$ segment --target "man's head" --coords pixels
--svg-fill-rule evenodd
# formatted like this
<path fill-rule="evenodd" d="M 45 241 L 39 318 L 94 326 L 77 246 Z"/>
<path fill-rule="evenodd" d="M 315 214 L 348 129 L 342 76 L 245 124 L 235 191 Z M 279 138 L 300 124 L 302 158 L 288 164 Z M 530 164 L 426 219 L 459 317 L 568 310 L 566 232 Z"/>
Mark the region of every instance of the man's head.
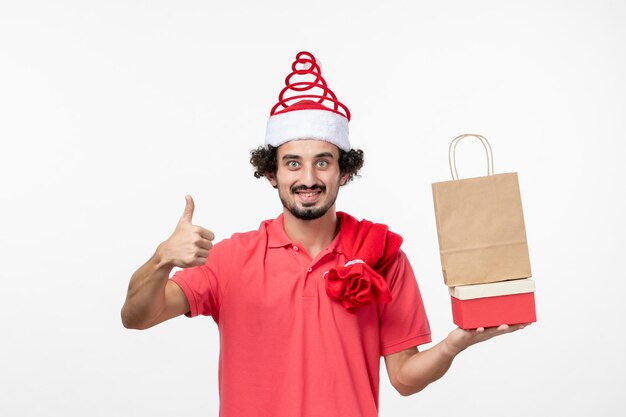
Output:
<path fill-rule="evenodd" d="M 353 149 L 347 152 L 326 141 L 316 140 L 299 140 L 285 142 L 277 148 L 270 146 L 258 148 L 252 151 L 250 161 L 255 169 L 254 175 L 258 178 L 265 177 L 269 180 L 273 187 L 278 189 L 282 204 L 296 217 L 303 220 L 311 220 L 321 217 L 334 205 L 340 186 L 344 185 L 353 179 L 363 165 L 363 151 Z"/>
<path fill-rule="evenodd" d="M 313 220 L 321 217 L 333 207 L 340 187 L 346 184 L 356 176 L 364 163 L 363 150 L 351 148 L 347 138 L 347 122 L 345 122 L 345 132 L 339 129 L 340 136 L 332 135 L 337 132 L 320 129 L 326 134 L 319 138 L 292 139 L 287 135 L 274 135 L 276 146 L 267 144 L 251 151 L 250 163 L 255 167 L 254 176 L 257 178 L 266 177 L 279 192 L 279 196 L 284 207 L 295 217 L 302 220 Z M 335 114 L 325 110 L 313 110 L 313 120 L 326 117 L 326 112 L 336 119 Z M 304 120 L 312 114 L 302 113 Z M 332 125 L 332 123 L 317 123 L 321 125 Z M 319 134 L 319 129 L 311 129 Z M 291 111 L 295 115 L 298 111 Z"/>

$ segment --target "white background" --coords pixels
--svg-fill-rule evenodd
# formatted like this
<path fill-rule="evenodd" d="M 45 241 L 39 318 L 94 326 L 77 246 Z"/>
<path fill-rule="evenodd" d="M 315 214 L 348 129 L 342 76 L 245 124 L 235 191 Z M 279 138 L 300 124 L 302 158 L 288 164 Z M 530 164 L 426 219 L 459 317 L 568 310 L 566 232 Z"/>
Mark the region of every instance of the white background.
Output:
<path fill-rule="evenodd" d="M 143 332 L 123 329 L 119 317 L 129 277 L 169 235 L 182 212 L 186 192 L 197 200 L 194 222 L 213 230 L 220 240 L 237 231 L 256 229 L 261 220 L 274 217 L 282 210 L 275 192 L 265 181 L 253 179 L 248 151 L 262 144 L 267 116 L 297 51 L 308 50 L 320 58 L 328 84 L 352 110 L 351 141 L 366 154 L 362 177 L 341 190 L 337 209 L 387 224 L 405 237 L 404 247 L 413 264 L 437 342 L 453 329 L 449 299 L 441 276 L 430 183 L 449 179 L 447 145 L 458 133 L 483 133 L 493 144 L 496 172 L 519 172 L 536 292 L 538 322 L 523 331 L 476 346 L 460 355 L 444 378 L 418 394 L 404 399 L 392 389 L 381 366 L 380 416 L 625 415 L 622 392 L 626 384 L 623 335 L 625 279 L 624 129 L 626 117 L 626 4 L 619 1 L 276 2 L 142 1 L 2 1 L 0 8 L 0 251 L 1 262 L 0 343 L 0 414 L 4 416 L 74 415 L 123 416 L 217 415 L 217 329 L 211 318 L 179 318 Z M 468 141 L 459 146 L 459 169 L 462 177 L 484 175 L 484 154 L 479 144 Z"/>

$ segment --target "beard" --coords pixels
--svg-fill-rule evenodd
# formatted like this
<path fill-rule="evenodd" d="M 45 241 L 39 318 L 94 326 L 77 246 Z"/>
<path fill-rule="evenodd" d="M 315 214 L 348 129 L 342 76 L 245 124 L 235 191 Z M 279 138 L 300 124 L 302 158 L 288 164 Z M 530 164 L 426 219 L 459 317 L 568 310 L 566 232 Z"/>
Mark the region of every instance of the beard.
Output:
<path fill-rule="evenodd" d="M 290 204 L 279 192 L 279 196 L 282 204 L 292 215 L 298 219 L 308 221 L 317 219 L 323 217 L 335 203 L 337 196 L 336 194 L 326 205 L 317 208 L 313 207 L 316 203 L 304 204 L 301 208 L 295 202 Z M 290 187 L 290 192 L 295 195 L 299 191 L 315 191 L 319 190 L 322 194 L 326 192 L 326 187 L 323 185 L 315 185 L 310 188 L 302 185 L 298 186 Z"/>

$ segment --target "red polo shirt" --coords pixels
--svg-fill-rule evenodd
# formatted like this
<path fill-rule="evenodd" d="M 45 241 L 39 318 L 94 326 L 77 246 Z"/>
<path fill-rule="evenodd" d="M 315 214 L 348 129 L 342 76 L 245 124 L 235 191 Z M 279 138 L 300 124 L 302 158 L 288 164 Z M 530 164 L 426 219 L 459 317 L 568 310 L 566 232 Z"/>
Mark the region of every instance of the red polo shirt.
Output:
<path fill-rule="evenodd" d="M 299 243 L 290 241 L 284 231 L 282 214 L 277 219 L 263 222 L 258 231 L 236 234 L 213 247 L 205 265 L 179 271 L 172 278 L 184 291 L 190 306 L 189 316 L 211 315 L 218 326 L 220 337 L 219 376 L 220 417 L 373 417 L 378 415 L 379 375 L 380 357 L 431 341 L 429 326 L 417 284 L 408 260 L 403 251 L 385 267 L 383 273 L 393 298 L 389 304 L 368 304 L 351 313 L 326 294 L 323 275 L 330 268 L 343 265 L 350 260 L 342 252 L 338 234 L 334 241 L 313 260 Z"/>

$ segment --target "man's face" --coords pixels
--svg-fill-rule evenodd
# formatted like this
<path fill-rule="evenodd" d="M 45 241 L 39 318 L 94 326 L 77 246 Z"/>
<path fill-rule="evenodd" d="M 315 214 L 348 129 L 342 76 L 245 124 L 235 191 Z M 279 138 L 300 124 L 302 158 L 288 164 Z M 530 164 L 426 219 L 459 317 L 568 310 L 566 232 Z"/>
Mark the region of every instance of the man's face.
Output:
<path fill-rule="evenodd" d="M 281 201 L 284 207 L 295 217 L 302 220 L 313 220 L 321 217 L 329 211 L 334 205 L 340 185 L 344 185 L 348 175 L 341 176 L 339 164 L 339 149 L 334 145 L 324 141 L 314 140 L 295 140 L 282 144 L 277 151 L 277 172 L 275 177 L 269 177 L 270 181 L 278 190 Z"/>

